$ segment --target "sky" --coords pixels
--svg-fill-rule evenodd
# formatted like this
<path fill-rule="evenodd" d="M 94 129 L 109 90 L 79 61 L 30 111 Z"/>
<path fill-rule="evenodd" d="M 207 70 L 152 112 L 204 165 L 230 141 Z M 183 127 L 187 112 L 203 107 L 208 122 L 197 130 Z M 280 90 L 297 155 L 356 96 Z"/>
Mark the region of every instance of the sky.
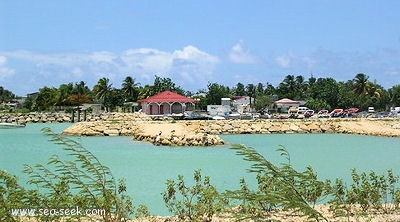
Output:
<path fill-rule="evenodd" d="M 400 83 L 400 0 L 207 0 L 161 0 L 157 1 L 121 0 L 110 1 L 106 0 L 0 0 L 0 85 L 20 96 L 37 91 L 44 86 L 57 88 L 60 84 L 83 81 L 91 88 L 103 77 L 109 78 L 114 87 L 120 88 L 125 77 L 132 76 L 140 85 L 153 84 L 155 75 L 170 79 L 183 89 L 195 92 L 207 88 L 207 84 L 214 83 L 233 87 L 238 83 L 248 84 L 269 83 L 276 86 L 288 75 L 322 78 L 332 77 L 338 81 L 352 80 L 357 73 L 363 73 L 387 89 Z"/>

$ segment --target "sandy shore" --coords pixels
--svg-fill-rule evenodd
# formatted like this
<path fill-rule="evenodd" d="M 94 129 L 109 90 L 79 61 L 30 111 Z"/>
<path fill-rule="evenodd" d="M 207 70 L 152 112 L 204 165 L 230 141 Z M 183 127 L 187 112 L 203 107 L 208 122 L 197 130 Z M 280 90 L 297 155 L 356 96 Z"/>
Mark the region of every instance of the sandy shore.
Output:
<path fill-rule="evenodd" d="M 367 214 L 363 214 L 359 213 L 348 217 L 334 217 L 332 213 L 328 209 L 327 205 L 322 205 L 314 207 L 319 212 L 330 222 L 393 222 L 400 222 L 400 212 L 394 212 L 389 214 L 371 213 Z M 293 213 L 286 211 L 276 211 L 265 215 L 265 217 L 260 221 L 272 221 L 293 222 L 297 222 L 314 221 L 312 220 L 307 220 L 307 218 L 299 215 L 300 214 Z M 181 221 L 175 216 L 150 216 L 143 218 L 137 218 L 126 220 L 126 222 L 177 222 Z M 238 221 L 236 219 L 226 215 L 213 216 L 210 222 L 231 222 Z M 78 221 L 85 222 L 96 222 L 103 220 L 100 218 L 82 218 Z M 34 218 L 28 218 L 20 217 L 21 221 L 26 222 L 40 222 Z M 67 218 L 58 220 L 61 222 L 66 222 L 70 220 L 66 219 Z M 255 220 L 242 220 L 240 221 L 247 222 L 255 222 Z"/>

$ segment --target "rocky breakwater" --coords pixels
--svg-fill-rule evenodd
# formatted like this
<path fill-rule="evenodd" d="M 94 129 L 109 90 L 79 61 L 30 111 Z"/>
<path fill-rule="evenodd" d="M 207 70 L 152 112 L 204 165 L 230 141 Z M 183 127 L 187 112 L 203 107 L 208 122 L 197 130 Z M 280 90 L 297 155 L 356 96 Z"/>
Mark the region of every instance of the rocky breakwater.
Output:
<path fill-rule="evenodd" d="M 27 123 L 54 123 L 71 122 L 71 113 L 49 112 L 51 113 L 0 113 L 0 122 L 7 122 L 12 123 L 10 122 Z M 141 120 L 146 121 L 151 120 L 151 117 L 142 113 L 103 113 L 99 114 L 87 114 L 85 122 L 102 121 L 137 121 Z M 80 121 L 83 121 L 83 117 L 81 114 Z M 75 121 L 77 121 L 77 117 L 75 117 Z"/>
<path fill-rule="evenodd" d="M 199 132 L 205 132 L 216 135 L 221 134 L 279 134 L 302 133 L 330 133 L 353 134 L 395 137 L 400 137 L 400 119 L 369 119 L 355 118 L 353 119 L 305 119 L 273 120 L 275 119 L 267 120 L 263 119 L 253 120 L 235 120 L 217 121 L 213 123 L 206 121 L 201 121 L 197 123 L 188 123 L 188 126 Z"/>
<path fill-rule="evenodd" d="M 65 122 L 69 122 L 71 121 L 70 114 L 69 115 L 62 113 L 1 113 L 0 116 L 0 122 L 7 122 L 12 123 L 10 122 L 27 123 L 44 123 L 59 122 L 57 123 Z"/>
<path fill-rule="evenodd" d="M 212 135 L 205 132 L 191 131 L 184 122 L 173 123 L 166 121 L 98 121 L 94 122 L 80 122 L 73 125 L 62 132 L 66 135 L 87 136 L 133 136 L 134 140 L 148 142 L 158 145 L 171 146 L 211 146 L 224 144 L 224 141 L 217 135 Z"/>
<path fill-rule="evenodd" d="M 166 122 L 148 122 L 144 123 L 138 124 L 138 128 L 133 135 L 135 140 L 150 142 L 156 145 L 175 146 L 209 146 L 222 145 L 226 143 L 217 135 L 211 134 L 205 131 L 201 132 L 197 130 L 192 130 L 189 126 L 188 128 L 187 122 L 178 122 L 174 123 Z"/>
<path fill-rule="evenodd" d="M 400 119 L 318 119 L 296 120 L 223 120 L 214 121 L 210 120 L 198 121 L 154 121 L 137 118 L 133 120 L 124 120 L 123 118 L 119 120 L 107 121 L 85 122 L 76 123 L 64 131 L 64 134 L 73 135 L 100 136 L 133 136 L 135 140 L 150 142 L 157 145 L 176 146 L 205 146 L 220 145 L 226 143 L 217 135 L 224 134 L 266 134 L 313 133 L 334 133 L 357 134 L 379 136 L 400 137 Z"/>

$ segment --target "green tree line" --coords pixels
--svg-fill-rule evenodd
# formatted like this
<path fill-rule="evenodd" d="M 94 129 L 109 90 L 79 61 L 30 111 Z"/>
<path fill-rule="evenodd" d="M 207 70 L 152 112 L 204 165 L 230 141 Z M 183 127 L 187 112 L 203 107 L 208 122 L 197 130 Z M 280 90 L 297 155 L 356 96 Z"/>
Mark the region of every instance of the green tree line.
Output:
<path fill-rule="evenodd" d="M 252 83 L 245 85 L 239 82 L 235 86 L 231 87 L 215 83 L 208 82 L 207 89 L 201 89 L 196 92 L 186 91 L 181 87 L 176 85 L 172 79 L 164 77 L 155 76 L 153 84 L 148 84 L 143 86 L 132 77 L 127 75 L 119 87 L 115 87 L 108 78 L 101 78 L 92 89 L 87 86 L 85 82 L 61 84 L 58 88 L 45 86 L 41 88 L 36 96 L 27 97 L 24 107 L 30 111 L 47 111 L 53 109 L 58 106 L 76 106 L 85 103 L 100 103 L 104 105 L 108 111 L 112 111 L 118 106 L 122 106 L 126 102 L 134 102 L 156 94 L 163 91 L 168 90 L 187 96 L 195 97 L 199 100 L 197 107 L 199 109 L 206 109 L 206 105 L 219 105 L 221 102 L 221 98 L 231 98 L 237 96 L 249 96 L 253 99 L 252 104 L 256 110 L 261 110 L 271 104 L 278 99 L 287 98 L 295 100 L 304 100 L 309 108 L 316 110 L 323 109 L 346 108 L 355 107 L 365 110 L 370 106 L 374 106 L 376 110 L 386 110 L 390 107 L 395 106 L 400 106 L 400 84 L 397 84 L 387 90 L 375 81 L 371 81 L 366 74 L 360 73 L 354 76 L 354 78 L 346 81 L 337 81 L 332 78 L 316 78 L 312 76 L 307 79 L 303 76 L 287 75 L 276 87 L 270 83 Z M 0 86 L 0 102 L 5 102 L 14 99 L 16 95 Z"/>

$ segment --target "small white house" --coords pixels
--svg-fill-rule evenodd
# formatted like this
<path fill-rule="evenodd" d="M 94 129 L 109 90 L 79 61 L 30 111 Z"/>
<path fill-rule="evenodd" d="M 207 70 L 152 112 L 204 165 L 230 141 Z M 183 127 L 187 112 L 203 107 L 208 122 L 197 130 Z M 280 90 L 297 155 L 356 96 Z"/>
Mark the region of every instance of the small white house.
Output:
<path fill-rule="evenodd" d="M 238 113 L 242 113 L 251 112 L 251 104 L 249 103 L 254 103 L 254 99 L 248 96 L 243 96 L 236 98 L 232 99 L 232 103 L 233 109 L 237 111 Z"/>
<path fill-rule="evenodd" d="M 298 108 L 300 105 L 300 103 L 301 102 L 292 100 L 285 98 L 274 102 L 274 104 L 276 107 L 278 111 L 283 112 L 287 112 L 290 107 L 294 107 Z"/>

